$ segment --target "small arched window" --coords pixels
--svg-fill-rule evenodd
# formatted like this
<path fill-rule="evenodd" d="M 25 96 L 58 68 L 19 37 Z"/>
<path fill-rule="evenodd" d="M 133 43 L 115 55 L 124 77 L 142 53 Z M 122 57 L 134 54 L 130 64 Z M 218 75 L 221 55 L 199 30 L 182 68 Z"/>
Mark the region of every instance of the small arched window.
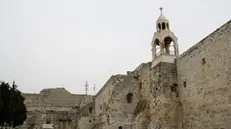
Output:
<path fill-rule="evenodd" d="M 128 93 L 127 96 L 127 103 L 132 103 L 133 95 L 132 93 Z"/>
<path fill-rule="evenodd" d="M 122 126 L 119 126 L 119 129 L 122 129 Z"/>
<path fill-rule="evenodd" d="M 169 24 L 167 22 L 166 26 L 167 24 L 167 29 L 169 29 Z"/>
<path fill-rule="evenodd" d="M 162 28 L 164 31 L 166 27 L 164 21 L 162 24 Z"/>

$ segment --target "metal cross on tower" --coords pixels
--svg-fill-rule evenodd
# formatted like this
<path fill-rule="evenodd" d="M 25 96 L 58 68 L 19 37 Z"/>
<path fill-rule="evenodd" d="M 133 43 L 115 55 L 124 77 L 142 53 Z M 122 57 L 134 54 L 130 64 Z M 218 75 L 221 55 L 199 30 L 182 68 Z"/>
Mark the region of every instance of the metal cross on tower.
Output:
<path fill-rule="evenodd" d="M 164 8 L 160 7 L 161 15 L 163 10 L 163 9 Z"/>
<path fill-rule="evenodd" d="M 85 88 L 86 94 L 87 96 L 88 90 L 88 82 L 86 81 Z"/>

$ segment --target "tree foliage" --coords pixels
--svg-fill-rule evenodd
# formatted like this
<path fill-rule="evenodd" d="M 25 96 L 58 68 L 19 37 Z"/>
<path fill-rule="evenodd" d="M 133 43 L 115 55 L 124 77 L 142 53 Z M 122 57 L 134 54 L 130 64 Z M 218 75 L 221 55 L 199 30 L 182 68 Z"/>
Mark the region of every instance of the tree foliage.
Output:
<path fill-rule="evenodd" d="M 0 82 L 0 125 L 2 125 L 5 123 L 7 123 L 9 125 L 13 124 L 13 127 L 15 127 L 19 125 L 22 125 L 23 123 L 26 119 L 26 107 L 24 103 L 25 98 L 22 96 L 20 91 L 18 89 L 17 91 L 17 86 L 14 82 L 11 87 L 9 84 L 4 82 Z"/>

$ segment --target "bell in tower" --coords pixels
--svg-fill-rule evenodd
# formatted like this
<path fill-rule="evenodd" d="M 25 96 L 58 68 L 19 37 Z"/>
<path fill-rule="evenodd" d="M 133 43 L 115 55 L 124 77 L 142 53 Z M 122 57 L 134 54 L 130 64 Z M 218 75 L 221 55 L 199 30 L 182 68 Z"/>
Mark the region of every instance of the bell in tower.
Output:
<path fill-rule="evenodd" d="M 160 62 L 165 62 L 174 63 L 174 59 L 178 57 L 179 55 L 178 47 L 177 38 L 174 34 L 174 33 L 170 31 L 170 26 L 169 21 L 163 14 L 163 8 L 160 8 L 161 13 L 159 17 L 156 22 L 156 31 L 154 34 L 152 42 L 152 57 L 153 59 L 152 64 L 152 68 Z"/>

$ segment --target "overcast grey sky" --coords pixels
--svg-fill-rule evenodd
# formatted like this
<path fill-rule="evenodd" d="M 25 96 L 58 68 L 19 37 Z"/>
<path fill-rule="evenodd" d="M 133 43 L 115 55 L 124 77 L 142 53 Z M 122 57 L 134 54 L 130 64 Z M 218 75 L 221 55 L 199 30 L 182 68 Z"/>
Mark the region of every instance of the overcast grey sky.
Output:
<path fill-rule="evenodd" d="M 20 90 L 24 92 L 38 92 L 44 88 L 64 87 L 72 93 L 84 93 L 84 87 L 86 79 L 91 87 L 89 92 L 93 93 L 92 87 L 95 83 L 98 91 L 104 85 L 111 75 L 118 74 L 126 74 L 126 71 L 132 71 L 143 62 L 151 61 L 151 42 L 153 34 L 155 30 L 155 23 L 160 13 L 159 9 L 161 6 L 164 8 L 163 12 L 170 22 L 171 29 L 178 38 L 180 53 L 186 50 L 216 29 L 231 19 L 231 0 L 0 0 L 0 57 L 1 61 L 0 66 L 0 80 L 11 82 L 15 80 L 18 85 Z"/>

